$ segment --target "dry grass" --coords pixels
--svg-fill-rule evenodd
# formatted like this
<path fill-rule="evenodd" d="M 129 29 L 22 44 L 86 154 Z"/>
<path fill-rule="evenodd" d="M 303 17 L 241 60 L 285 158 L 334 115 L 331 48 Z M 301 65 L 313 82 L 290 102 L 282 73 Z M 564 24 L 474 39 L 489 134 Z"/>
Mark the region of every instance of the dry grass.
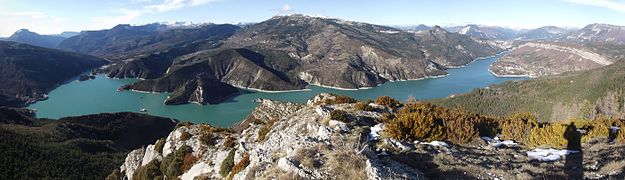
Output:
<path fill-rule="evenodd" d="M 600 168 L 599 172 L 602 174 L 607 175 L 618 173 L 622 173 L 622 172 L 625 168 L 625 161 L 621 160 L 622 161 L 618 161 L 610 162 Z"/>
<path fill-rule="evenodd" d="M 257 141 L 259 142 L 263 142 L 266 138 L 267 134 L 270 132 L 273 127 L 273 125 L 279 120 L 276 118 L 272 118 L 262 126 L 258 132 L 258 137 Z"/>
<path fill-rule="evenodd" d="M 318 168 L 322 165 L 321 164 L 317 159 L 315 156 L 320 152 L 316 149 L 310 148 L 302 148 L 297 150 L 293 159 L 297 160 L 304 167 L 309 169 Z"/>

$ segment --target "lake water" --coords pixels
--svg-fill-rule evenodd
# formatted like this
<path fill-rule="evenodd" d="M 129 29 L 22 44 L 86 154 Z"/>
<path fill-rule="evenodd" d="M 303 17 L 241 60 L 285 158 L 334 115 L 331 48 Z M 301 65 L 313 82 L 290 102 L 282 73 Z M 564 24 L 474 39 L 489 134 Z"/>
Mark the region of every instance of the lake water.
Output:
<path fill-rule="evenodd" d="M 49 99 L 32 104 L 29 108 L 38 109 L 37 116 L 43 118 L 50 118 L 57 119 L 63 117 L 109 112 L 119 112 L 126 111 L 137 112 L 142 108 L 147 108 L 148 114 L 174 118 L 195 123 L 209 123 L 216 126 L 227 127 L 245 118 L 258 105 L 252 101 L 259 98 L 303 103 L 318 93 L 326 92 L 351 96 L 360 100 L 374 99 L 379 96 L 387 95 L 402 101 L 406 100 L 410 95 L 420 99 L 444 98 L 450 95 L 468 92 L 475 88 L 485 87 L 490 85 L 512 80 L 527 79 L 525 78 L 501 78 L 493 76 L 487 69 L 499 56 L 489 58 L 475 61 L 463 68 L 453 69 L 448 70 L 448 76 L 441 78 L 396 82 L 389 82 L 375 88 L 359 90 L 340 90 L 313 86 L 309 86 L 309 91 L 288 92 L 280 93 L 271 93 L 244 91 L 241 95 L 231 98 L 220 104 L 203 106 L 195 104 L 177 105 L 164 105 L 163 103 L 168 94 L 151 94 L 127 91 L 119 92 L 115 90 L 125 84 L 139 81 L 135 79 L 113 79 L 107 78 L 103 75 L 99 75 L 96 79 L 82 82 L 72 81 L 57 88 L 49 93 Z"/>

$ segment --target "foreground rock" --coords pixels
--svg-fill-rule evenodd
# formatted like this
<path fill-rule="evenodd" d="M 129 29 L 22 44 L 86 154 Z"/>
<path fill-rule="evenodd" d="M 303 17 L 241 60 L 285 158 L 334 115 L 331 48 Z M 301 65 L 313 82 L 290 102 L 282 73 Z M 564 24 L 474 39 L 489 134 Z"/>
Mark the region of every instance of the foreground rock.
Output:
<path fill-rule="evenodd" d="M 323 106 L 319 105 L 323 98 L 317 98 L 318 102 L 311 100 L 306 105 L 263 100 L 261 104 L 249 118 L 254 119 L 243 132 L 237 133 L 204 125 L 191 125 L 178 128 L 165 139 L 161 149 L 156 149 L 151 145 L 144 149 L 137 149 L 130 153 L 121 169 L 126 178 L 131 179 L 135 176 L 146 177 L 140 172 L 136 172 L 139 164 L 145 165 L 173 154 L 185 146 L 192 148 L 191 154 L 196 160 L 185 166 L 189 168 L 175 175 L 183 179 L 189 179 L 205 177 L 209 179 L 218 179 L 228 177 L 235 179 L 290 179 L 294 178 L 319 179 L 385 179 L 392 177 L 407 179 L 424 179 L 423 174 L 418 170 L 388 158 L 380 159 L 367 137 L 370 131 L 368 126 L 373 123 L 372 119 L 380 115 L 374 112 L 365 113 L 353 110 L 353 104 L 347 104 L 332 106 Z M 316 109 L 321 107 L 331 109 L 342 109 L 353 113 L 352 120 L 346 123 L 329 119 L 326 113 L 319 113 Z M 167 176 L 166 172 L 160 176 Z M 232 151 L 235 155 L 229 156 Z"/>
<path fill-rule="evenodd" d="M 327 105 L 328 100 L 337 98 L 328 94 L 321 94 L 312 99 L 306 104 L 286 103 L 267 100 L 262 100 L 260 105 L 239 128 L 241 132 L 212 127 L 208 125 L 189 125 L 178 128 L 154 144 L 131 152 L 120 169 L 121 175 L 128 179 L 151 179 L 170 178 L 193 179 L 197 178 L 218 179 L 226 178 L 239 179 L 420 179 L 434 178 L 469 179 L 530 179 L 534 177 L 567 178 L 585 177 L 590 178 L 605 178 L 622 177 L 625 160 L 619 154 L 624 153 L 621 144 L 607 144 L 605 139 L 593 141 L 584 145 L 584 152 L 572 154 L 552 162 L 541 162 L 528 157 L 527 153 L 531 149 L 510 141 L 501 142 L 487 141 L 478 138 L 465 145 L 457 145 L 442 141 L 424 142 L 408 142 L 392 139 L 384 135 L 384 125 L 380 123 L 384 113 L 394 113 L 389 108 L 371 103 L 374 111 L 361 111 L 356 109 L 354 104 L 341 104 Z M 331 119 L 329 115 L 336 110 L 342 110 L 348 113 L 343 122 Z"/>

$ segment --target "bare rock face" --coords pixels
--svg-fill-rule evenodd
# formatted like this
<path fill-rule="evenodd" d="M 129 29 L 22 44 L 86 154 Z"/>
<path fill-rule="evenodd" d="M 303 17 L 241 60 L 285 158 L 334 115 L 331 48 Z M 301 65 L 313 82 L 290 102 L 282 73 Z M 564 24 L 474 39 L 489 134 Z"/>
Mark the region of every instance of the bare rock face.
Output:
<path fill-rule="evenodd" d="M 586 70 L 601 67 L 612 64 L 615 61 L 609 56 L 600 54 L 591 47 L 587 47 L 580 45 L 567 43 L 545 42 L 527 42 L 517 46 L 504 56 L 496 61 L 490 68 L 491 72 L 499 76 L 521 76 L 538 77 L 542 76 L 560 74 L 564 72 Z"/>
<path fill-rule="evenodd" d="M 315 103 L 334 96 L 327 94 L 323 94 L 314 98 L 307 105 L 264 100 L 260 100 L 261 104 L 252 114 L 258 121 L 250 122 L 249 127 L 239 134 L 226 130 L 205 125 L 193 125 L 183 126 L 175 130 L 167 137 L 161 152 L 153 150 L 153 146 L 131 152 L 120 170 L 130 180 L 132 173 L 139 165 L 148 163 L 162 157 L 172 156 L 175 152 L 184 146 L 188 146 L 193 151 L 188 154 L 198 159 L 177 178 L 186 179 L 202 178 L 217 179 L 229 177 L 236 179 L 273 179 L 286 174 L 293 178 L 298 177 L 313 179 L 384 179 L 390 177 L 409 179 L 425 179 L 424 175 L 418 170 L 390 159 L 379 160 L 373 144 L 368 139 L 369 127 L 356 125 L 365 115 L 358 111 L 353 111 L 353 104 L 344 104 L 327 106 Z M 326 115 L 319 114 L 314 110 L 321 106 L 331 109 L 339 109 L 347 111 L 357 117 L 354 121 L 345 123 L 332 120 Z M 228 163 L 223 162 L 232 162 L 234 166 L 231 171 L 224 173 L 222 171 Z M 234 152 L 234 156 L 229 156 L 230 152 Z"/>

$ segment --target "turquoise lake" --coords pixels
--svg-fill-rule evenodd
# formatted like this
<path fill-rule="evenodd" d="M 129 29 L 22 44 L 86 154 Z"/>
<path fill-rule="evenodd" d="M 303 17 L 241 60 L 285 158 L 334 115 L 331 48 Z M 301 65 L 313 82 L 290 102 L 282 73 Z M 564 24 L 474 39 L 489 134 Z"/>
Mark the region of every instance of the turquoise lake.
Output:
<path fill-rule="evenodd" d="M 402 101 L 406 100 L 409 96 L 413 96 L 420 100 L 446 97 L 450 95 L 468 92 L 474 89 L 500 83 L 505 81 L 525 79 L 527 78 L 502 78 L 496 77 L 489 72 L 488 68 L 499 56 L 477 60 L 463 68 L 449 69 L 447 77 L 418 80 L 395 82 L 388 82 L 375 88 L 359 90 L 340 90 L 313 86 L 309 86 L 307 91 L 276 93 L 268 93 L 243 90 L 241 95 L 229 99 L 222 103 L 214 105 L 199 105 L 195 104 L 177 105 L 164 105 L 163 103 L 168 93 L 152 94 L 127 91 L 118 92 L 115 90 L 123 85 L 137 81 L 137 79 L 110 79 L 103 75 L 99 75 L 93 80 L 79 82 L 73 81 L 60 86 L 49 93 L 49 99 L 32 104 L 28 108 L 37 109 L 37 117 L 57 119 L 63 117 L 109 112 L 120 112 L 124 111 L 137 112 L 142 108 L 147 108 L 148 114 L 173 118 L 184 121 L 189 121 L 195 123 L 207 123 L 222 127 L 228 127 L 246 117 L 258 105 L 252 101 L 259 98 L 303 103 L 318 93 L 326 92 L 351 96 L 360 100 L 374 99 L 379 96 L 387 95 Z"/>

